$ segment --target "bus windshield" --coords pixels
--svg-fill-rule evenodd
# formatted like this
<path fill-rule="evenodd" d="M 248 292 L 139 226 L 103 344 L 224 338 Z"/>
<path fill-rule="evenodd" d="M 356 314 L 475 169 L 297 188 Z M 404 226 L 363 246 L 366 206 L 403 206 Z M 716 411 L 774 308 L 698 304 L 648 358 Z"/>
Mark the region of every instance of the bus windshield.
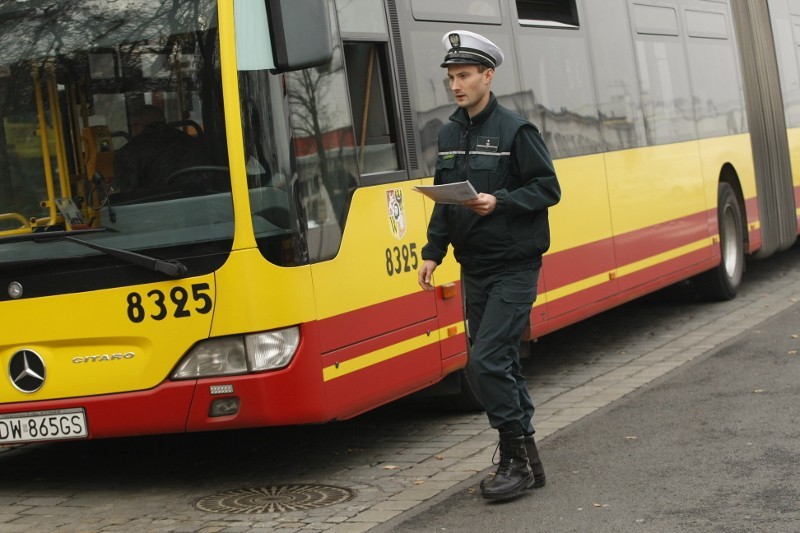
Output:
<path fill-rule="evenodd" d="M 106 228 L 83 237 L 102 246 L 128 250 L 148 250 L 166 260 L 196 254 L 197 244 L 203 242 L 203 253 L 227 253 L 233 236 L 233 215 L 222 104 L 216 2 L 209 0 L 183 0 L 172 2 L 153 2 L 146 0 L 27 0 L 0 4 L 0 265 L 40 263 L 94 257 L 102 261 L 114 261 L 97 250 L 55 240 L 9 238 L 30 233 Z"/>
<path fill-rule="evenodd" d="M 353 134 L 353 119 L 346 96 L 348 92 L 344 68 L 345 61 L 341 47 L 335 47 L 331 61 L 325 65 L 275 74 L 269 39 L 268 13 L 263 2 L 239 2 L 235 4 L 237 61 L 245 158 L 254 232 L 258 246 L 265 258 L 278 265 L 287 266 L 325 261 L 335 257 L 339 250 L 352 196 L 359 183 L 359 167 Z M 336 35 L 334 4 L 329 2 L 331 34 Z"/>

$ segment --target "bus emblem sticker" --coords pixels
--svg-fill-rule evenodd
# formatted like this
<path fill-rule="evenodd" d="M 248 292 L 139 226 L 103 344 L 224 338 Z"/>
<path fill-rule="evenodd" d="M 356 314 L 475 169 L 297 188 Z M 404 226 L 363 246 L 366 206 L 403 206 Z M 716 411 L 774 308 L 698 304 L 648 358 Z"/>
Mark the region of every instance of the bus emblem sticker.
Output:
<path fill-rule="evenodd" d="M 388 213 L 389 223 L 393 236 L 398 239 L 402 239 L 406 232 L 406 224 L 405 211 L 403 203 L 403 192 L 401 188 L 386 191 Z"/>

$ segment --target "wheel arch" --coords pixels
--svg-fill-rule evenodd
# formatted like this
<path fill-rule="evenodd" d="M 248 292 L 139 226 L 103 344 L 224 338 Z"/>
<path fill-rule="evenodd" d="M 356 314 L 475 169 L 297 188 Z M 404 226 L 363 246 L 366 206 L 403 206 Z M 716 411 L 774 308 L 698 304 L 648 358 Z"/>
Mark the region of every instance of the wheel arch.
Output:
<path fill-rule="evenodd" d="M 727 162 L 721 167 L 717 189 L 720 183 L 725 183 L 729 185 L 733 191 L 742 214 L 741 228 L 744 241 L 746 255 L 753 252 L 750 249 L 750 237 L 748 229 L 748 220 L 747 205 L 744 197 L 743 190 L 738 173 L 735 168 L 731 163 Z M 719 206 L 715 205 L 714 208 L 716 213 Z"/>

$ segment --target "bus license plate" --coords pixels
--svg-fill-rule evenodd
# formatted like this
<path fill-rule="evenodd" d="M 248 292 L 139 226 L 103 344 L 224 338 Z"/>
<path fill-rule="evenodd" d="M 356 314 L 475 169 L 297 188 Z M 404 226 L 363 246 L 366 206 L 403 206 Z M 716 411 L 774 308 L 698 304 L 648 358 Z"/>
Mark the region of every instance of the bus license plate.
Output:
<path fill-rule="evenodd" d="M 85 413 L 82 408 L 7 414 L 0 416 L 0 444 L 42 441 L 48 440 L 86 438 L 88 434 Z"/>

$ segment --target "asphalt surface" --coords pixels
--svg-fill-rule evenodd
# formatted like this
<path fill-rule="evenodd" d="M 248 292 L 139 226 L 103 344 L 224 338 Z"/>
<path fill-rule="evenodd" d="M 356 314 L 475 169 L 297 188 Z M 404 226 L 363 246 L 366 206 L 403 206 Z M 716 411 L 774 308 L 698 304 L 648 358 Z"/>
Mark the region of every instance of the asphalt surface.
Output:
<path fill-rule="evenodd" d="M 539 447 L 547 475 L 547 486 L 508 503 L 493 504 L 483 501 L 474 481 L 429 509 L 383 531 L 413 532 L 456 531 L 533 532 L 687 532 L 798 532 L 800 527 L 800 306 L 795 305 L 728 343 L 547 438 Z"/>

